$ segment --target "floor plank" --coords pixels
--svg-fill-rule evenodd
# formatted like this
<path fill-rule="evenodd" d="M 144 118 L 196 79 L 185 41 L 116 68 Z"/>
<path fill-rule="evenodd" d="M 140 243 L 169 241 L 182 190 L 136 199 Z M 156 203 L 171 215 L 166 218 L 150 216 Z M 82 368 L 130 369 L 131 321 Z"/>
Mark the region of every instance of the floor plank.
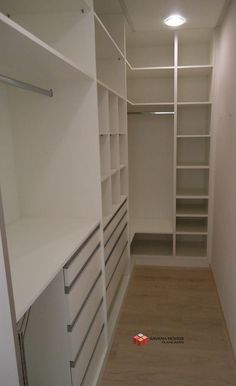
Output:
<path fill-rule="evenodd" d="M 112 347 L 101 383 L 101 386 L 201 386 L 236 386 L 236 366 L 225 326 L 224 320 L 211 273 L 209 269 L 192 269 L 145 267 L 139 266 L 135 269 L 122 310 Z M 132 342 L 133 336 L 140 332 L 150 337 L 184 337 L 184 344 L 172 343 L 168 344 L 152 340 L 147 345 L 139 347 Z"/>

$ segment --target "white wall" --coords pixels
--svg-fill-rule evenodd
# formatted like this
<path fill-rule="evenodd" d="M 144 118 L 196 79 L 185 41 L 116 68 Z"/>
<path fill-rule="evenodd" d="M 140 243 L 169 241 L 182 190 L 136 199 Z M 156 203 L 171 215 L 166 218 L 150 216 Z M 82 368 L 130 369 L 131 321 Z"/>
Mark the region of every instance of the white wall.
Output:
<path fill-rule="evenodd" d="M 235 49 L 236 35 L 236 1 L 232 1 L 217 37 L 215 91 L 214 99 L 215 103 L 213 116 L 214 120 L 214 128 L 216 132 L 216 172 L 215 189 L 213 241 L 213 256 L 212 261 L 213 269 L 226 320 L 235 354 L 236 354 L 236 78 L 235 74 L 236 64 L 236 53 Z"/>

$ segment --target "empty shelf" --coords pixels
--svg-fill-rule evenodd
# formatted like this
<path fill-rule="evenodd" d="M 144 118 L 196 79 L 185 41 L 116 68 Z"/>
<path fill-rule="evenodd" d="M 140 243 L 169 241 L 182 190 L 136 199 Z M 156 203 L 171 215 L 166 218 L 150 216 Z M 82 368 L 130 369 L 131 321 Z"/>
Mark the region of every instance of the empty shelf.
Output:
<path fill-rule="evenodd" d="M 137 234 L 134 238 L 131 245 L 131 253 L 134 255 L 141 255 L 145 256 L 149 255 L 156 256 L 173 256 L 173 239 L 171 235 L 163 235 Z"/>
<path fill-rule="evenodd" d="M 205 218 L 177 218 L 176 223 L 176 234 L 207 234 L 207 219 Z"/>
<path fill-rule="evenodd" d="M 176 216 L 179 217 L 207 217 L 208 215 L 208 209 L 207 200 L 177 200 L 176 209 Z"/>
<path fill-rule="evenodd" d="M 205 236 L 201 237 L 195 236 L 197 237 L 189 236 L 177 236 L 176 249 L 176 256 L 179 257 L 207 257 L 207 247 L 206 238 Z"/>
<path fill-rule="evenodd" d="M 131 225 L 132 233 L 139 233 L 158 234 L 172 234 L 173 232 L 173 223 L 171 219 L 146 219 L 134 218 L 136 219 L 131 219 Z"/>
<path fill-rule="evenodd" d="M 177 198 L 189 198 L 187 197 L 194 198 L 208 198 L 208 191 L 205 189 L 190 189 L 178 188 L 176 194 Z"/>

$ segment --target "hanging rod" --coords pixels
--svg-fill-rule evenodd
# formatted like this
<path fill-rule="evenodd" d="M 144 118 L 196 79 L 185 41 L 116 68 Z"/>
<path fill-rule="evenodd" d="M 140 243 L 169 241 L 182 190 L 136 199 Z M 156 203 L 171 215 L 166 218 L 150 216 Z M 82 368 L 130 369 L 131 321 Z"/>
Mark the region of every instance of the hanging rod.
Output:
<path fill-rule="evenodd" d="M 49 97 L 53 97 L 53 90 L 51 89 L 47 90 L 34 85 L 17 80 L 9 77 L 3 76 L 5 75 L 0 74 L 0 81 L 4 83 L 9 85 L 27 90 L 44 95 Z"/>
<path fill-rule="evenodd" d="M 169 111 L 165 112 L 161 111 L 162 112 L 156 111 L 139 111 L 137 112 L 129 112 L 127 113 L 131 115 L 136 114 L 140 115 L 143 114 L 159 115 L 173 115 L 176 113 L 172 112 L 167 112 Z"/>

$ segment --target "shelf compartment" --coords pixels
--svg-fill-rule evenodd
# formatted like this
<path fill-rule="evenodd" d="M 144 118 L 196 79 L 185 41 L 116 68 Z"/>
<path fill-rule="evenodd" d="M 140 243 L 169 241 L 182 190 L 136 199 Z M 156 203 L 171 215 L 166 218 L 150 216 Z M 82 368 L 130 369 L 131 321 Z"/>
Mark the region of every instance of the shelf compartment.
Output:
<path fill-rule="evenodd" d="M 127 165 L 127 137 L 122 135 L 119 135 L 119 143 L 120 165 Z"/>
<path fill-rule="evenodd" d="M 131 244 L 131 254 L 136 255 L 149 256 L 147 255 L 156 256 L 173 256 L 173 235 L 166 234 L 148 234 L 136 233 Z"/>
<path fill-rule="evenodd" d="M 178 110 L 177 135 L 209 135 L 210 131 L 211 117 L 211 106 L 207 105 L 187 105 L 183 106 L 178 106 Z"/>
<path fill-rule="evenodd" d="M 189 218 L 191 217 L 186 218 L 182 217 L 183 218 L 177 218 L 176 221 L 176 234 L 198 234 L 202 235 L 203 234 L 207 234 L 207 218 Z"/>
<path fill-rule="evenodd" d="M 188 199 L 185 200 L 177 199 L 176 206 L 176 217 L 208 217 L 208 200 L 203 200 L 199 199 L 194 200 Z"/>
<path fill-rule="evenodd" d="M 181 167 L 209 167 L 209 162 L 210 142 L 209 138 L 179 138 L 177 142 L 177 165 Z"/>
<path fill-rule="evenodd" d="M 132 67 L 131 69 L 129 65 L 127 65 L 127 78 L 130 79 L 145 79 L 149 78 L 153 79 L 158 78 L 165 78 L 174 77 L 174 67 Z"/>
<path fill-rule="evenodd" d="M 109 178 L 102 182 L 102 210 L 103 218 L 104 218 L 110 215 L 112 210 L 112 196 L 111 183 L 111 179 Z"/>
<path fill-rule="evenodd" d="M 97 79 L 101 82 L 117 92 L 119 95 L 125 96 L 126 91 L 125 72 L 125 61 L 116 45 L 114 43 L 110 38 L 101 25 L 99 21 L 95 17 L 95 30 L 96 52 L 96 59 Z"/>
<path fill-rule="evenodd" d="M 207 257 L 207 237 L 203 235 L 177 235 L 176 238 L 176 256 L 179 257 Z"/>
<path fill-rule="evenodd" d="M 91 50 L 87 47 L 93 47 L 93 37 L 91 31 L 93 23 L 93 16 L 91 11 L 86 2 L 87 1 L 80 0 L 76 3 L 75 1 L 54 3 L 54 2 L 44 0 L 39 2 L 24 1 L 19 8 L 18 1 L 1 2 L 1 13 L 10 14 L 11 20 L 13 20 L 28 31 L 36 37 L 47 44 L 55 50 L 59 52 L 78 66 L 83 71 L 95 77 L 95 68 L 94 61 L 91 60 Z M 76 51 L 74 48 L 76 45 Z"/>
<path fill-rule="evenodd" d="M 179 66 L 204 65 L 210 65 L 212 62 L 212 42 L 213 40 L 212 31 L 205 29 L 197 29 L 199 30 L 194 29 L 190 30 L 188 30 L 179 32 L 179 36 L 178 61 Z"/>
<path fill-rule="evenodd" d="M 209 72 L 205 70 L 194 69 L 196 70 L 180 70 L 178 76 L 178 102 L 206 102 L 210 101 L 211 83 L 211 74 L 207 73 Z"/>
<path fill-rule="evenodd" d="M 119 131 L 119 122 L 118 105 L 118 97 L 115 95 L 111 93 L 109 93 L 109 125 L 110 133 L 118 133 Z"/>
<path fill-rule="evenodd" d="M 169 103 L 173 103 L 174 99 L 174 77 L 172 72 L 168 71 L 163 75 L 158 75 L 158 74 L 153 77 L 131 78 L 127 80 L 127 89 L 128 99 L 132 101 L 134 104 L 139 103 L 149 103 L 147 104 L 156 103 L 162 103 L 164 104 Z"/>
<path fill-rule="evenodd" d="M 174 35 L 173 31 L 166 31 L 158 31 L 158 34 L 153 34 L 152 32 L 144 31 L 133 32 L 131 31 L 127 31 L 127 58 L 130 64 L 135 67 L 154 67 L 152 66 L 165 67 L 174 66 Z"/>
<path fill-rule="evenodd" d="M 105 135 L 103 135 L 99 137 L 100 143 L 100 157 L 101 175 L 102 179 L 110 173 L 110 167 L 111 169 L 110 162 L 110 140 L 109 136 Z"/>
<path fill-rule="evenodd" d="M 110 166 L 111 164 L 111 169 L 114 170 L 118 169 L 120 165 L 119 156 L 119 136 L 117 135 L 111 135 L 110 138 L 110 155 L 111 161 Z"/>
<path fill-rule="evenodd" d="M 204 197 L 208 196 L 209 171 L 210 170 L 197 170 L 177 169 L 177 189 L 176 193 L 177 197 L 181 198 L 181 197 L 185 198 L 187 196 L 194 198 L 195 196 L 201 198 L 203 195 Z"/>
<path fill-rule="evenodd" d="M 127 132 L 127 102 L 119 98 L 118 101 L 118 105 L 119 123 L 119 133 L 122 134 L 126 134 Z"/>
<path fill-rule="evenodd" d="M 99 132 L 102 133 L 108 133 L 109 131 L 109 109 L 108 92 L 106 89 L 98 85 L 97 89 L 98 93 L 98 112 L 99 128 Z"/>
<path fill-rule="evenodd" d="M 113 174 L 111 178 L 112 190 L 112 205 L 115 205 L 120 203 L 121 196 L 120 191 L 120 173 L 118 170 L 117 172 Z"/>
<path fill-rule="evenodd" d="M 120 192 L 122 196 L 127 196 L 128 192 L 128 172 L 127 167 L 123 167 L 120 171 Z"/>

